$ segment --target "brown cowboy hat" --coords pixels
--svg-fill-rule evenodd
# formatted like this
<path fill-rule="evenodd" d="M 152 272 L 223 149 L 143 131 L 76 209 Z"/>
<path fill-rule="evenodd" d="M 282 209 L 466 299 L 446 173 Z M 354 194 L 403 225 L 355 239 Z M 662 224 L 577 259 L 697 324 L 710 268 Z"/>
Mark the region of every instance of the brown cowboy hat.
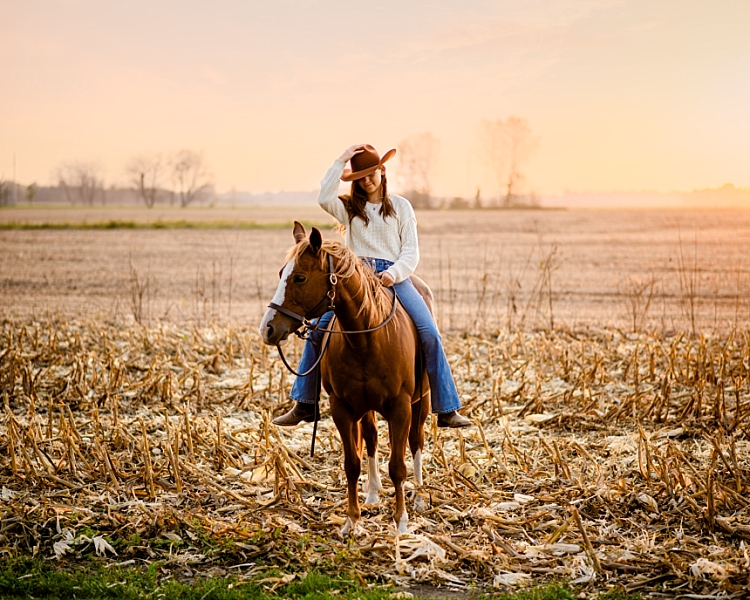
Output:
<path fill-rule="evenodd" d="M 364 144 L 362 150 L 356 154 L 351 158 L 351 168 L 346 168 L 342 174 L 341 179 L 348 182 L 364 178 L 371 174 L 396 154 L 396 149 L 390 149 L 381 159 L 375 148 L 368 144 Z"/>

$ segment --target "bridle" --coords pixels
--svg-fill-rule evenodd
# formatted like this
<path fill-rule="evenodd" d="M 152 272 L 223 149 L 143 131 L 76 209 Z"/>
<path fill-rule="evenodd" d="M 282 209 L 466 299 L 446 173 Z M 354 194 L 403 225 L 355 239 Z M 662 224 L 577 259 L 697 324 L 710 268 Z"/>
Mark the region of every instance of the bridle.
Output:
<path fill-rule="evenodd" d="M 294 332 L 298 337 L 305 340 L 309 338 L 310 333 L 323 330 L 328 334 L 358 334 L 374 332 L 388 324 L 395 314 L 397 305 L 398 296 L 394 288 L 390 288 L 394 295 L 391 311 L 386 319 L 376 327 L 358 330 L 333 330 L 334 317 L 329 324 L 328 328 L 323 329 L 310 320 L 322 315 L 326 312 L 335 310 L 335 287 L 338 282 L 338 277 L 334 271 L 333 258 L 330 252 L 327 256 L 328 270 L 328 290 L 320 302 L 307 312 L 304 316 L 291 310 L 285 308 L 273 302 L 269 303 L 268 307 L 277 311 L 301 323 L 302 327 Z M 322 358 L 323 353 L 330 335 L 329 335 L 318 359 L 311 369 L 301 374 L 296 372 L 288 365 L 278 344 L 277 347 L 284 363 L 291 373 L 297 376 L 306 376 L 316 367 Z M 321 313 L 320 309 L 327 303 L 325 310 Z"/>
<path fill-rule="evenodd" d="M 335 286 L 338 282 L 338 278 L 334 271 L 332 254 L 328 254 L 328 289 L 326 295 L 309 311 L 303 316 L 295 312 L 285 308 L 273 302 L 269 303 L 268 307 L 273 309 L 301 323 L 304 331 L 301 335 L 298 329 L 294 333 L 303 339 L 306 339 L 308 332 L 318 330 L 317 324 L 311 322 L 310 319 L 320 315 L 318 313 L 327 300 L 328 305 L 321 315 L 335 308 Z"/>

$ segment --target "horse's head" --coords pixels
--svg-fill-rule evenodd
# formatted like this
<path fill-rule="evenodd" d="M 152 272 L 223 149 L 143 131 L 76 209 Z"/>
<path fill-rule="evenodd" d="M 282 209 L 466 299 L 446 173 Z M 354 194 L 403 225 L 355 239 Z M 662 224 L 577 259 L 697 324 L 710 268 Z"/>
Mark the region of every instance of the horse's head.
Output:
<path fill-rule="evenodd" d="M 293 233 L 296 245 L 291 251 L 288 260 L 280 272 L 280 282 L 260 325 L 260 334 L 265 344 L 276 345 L 285 340 L 303 324 L 301 318 L 309 319 L 321 316 L 329 308 L 328 297 L 331 286 L 325 259 L 321 251 L 322 239 L 320 231 L 313 227 L 308 239 L 303 225 L 295 221 Z"/>

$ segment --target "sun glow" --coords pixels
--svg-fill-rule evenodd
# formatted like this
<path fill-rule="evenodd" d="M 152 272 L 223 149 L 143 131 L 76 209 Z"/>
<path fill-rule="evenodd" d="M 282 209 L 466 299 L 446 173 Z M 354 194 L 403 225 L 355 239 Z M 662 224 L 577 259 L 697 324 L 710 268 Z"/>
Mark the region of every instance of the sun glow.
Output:
<path fill-rule="evenodd" d="M 56 184 L 61 163 L 78 160 L 98 163 L 105 185 L 127 185 L 126 167 L 136 155 L 160 153 L 165 156 L 184 148 L 202 151 L 218 191 L 314 190 L 332 160 L 351 143 L 368 142 L 379 148 L 392 147 L 410 135 L 428 132 L 440 143 L 430 175 L 434 195 L 501 197 L 478 132 L 481 122 L 517 116 L 528 120 L 539 147 L 522 172 L 524 189 L 540 194 L 560 194 L 567 190 L 619 192 L 629 190 L 669 191 L 719 187 L 728 181 L 739 187 L 750 187 L 750 122 L 747 118 L 747 100 L 750 96 L 750 39 L 744 28 L 750 17 L 749 3 L 662 2 L 655 5 L 614 1 L 467 4 L 385 1 L 363 19 L 354 5 L 298 3 L 291 12 L 285 2 L 266 4 L 229 2 L 213 8 L 164 3 L 102 4 L 85 0 L 76 3 L 49 1 L 38 4 L 16 3 L 1 10 L 5 27 L 0 46 L 5 91 L 0 99 L 0 176 L 23 183 Z M 390 168 L 395 181 L 401 166 L 396 159 Z"/>

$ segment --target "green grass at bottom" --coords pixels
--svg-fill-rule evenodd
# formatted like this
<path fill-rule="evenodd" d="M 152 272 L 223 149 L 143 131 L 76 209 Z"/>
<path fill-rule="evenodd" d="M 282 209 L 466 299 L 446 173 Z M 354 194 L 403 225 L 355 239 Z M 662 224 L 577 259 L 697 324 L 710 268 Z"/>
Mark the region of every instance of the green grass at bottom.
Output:
<path fill-rule="evenodd" d="M 0 560 L 0 598 L 9 600 L 19 598 L 45 600 L 103 600 L 110 599 L 133 600 L 147 598 L 167 600 L 267 600 L 282 598 L 292 600 L 388 600 L 399 596 L 392 587 L 367 587 L 344 577 L 333 577 L 313 571 L 270 592 L 272 585 L 279 580 L 279 573 L 273 570 L 253 575 L 252 579 L 233 577 L 197 577 L 189 582 L 182 582 L 165 575 L 161 563 L 155 562 L 148 565 L 124 567 L 112 566 L 99 561 L 89 561 L 85 564 L 53 562 L 20 558 Z M 511 594 L 475 595 L 469 592 L 455 598 L 491 598 L 501 600 L 573 600 L 580 597 L 578 593 L 563 585 L 552 584 Z M 601 600 L 636 600 L 641 597 L 615 591 L 596 596 Z M 427 599 L 438 596 L 438 592 L 433 596 L 415 594 L 415 598 Z"/>

